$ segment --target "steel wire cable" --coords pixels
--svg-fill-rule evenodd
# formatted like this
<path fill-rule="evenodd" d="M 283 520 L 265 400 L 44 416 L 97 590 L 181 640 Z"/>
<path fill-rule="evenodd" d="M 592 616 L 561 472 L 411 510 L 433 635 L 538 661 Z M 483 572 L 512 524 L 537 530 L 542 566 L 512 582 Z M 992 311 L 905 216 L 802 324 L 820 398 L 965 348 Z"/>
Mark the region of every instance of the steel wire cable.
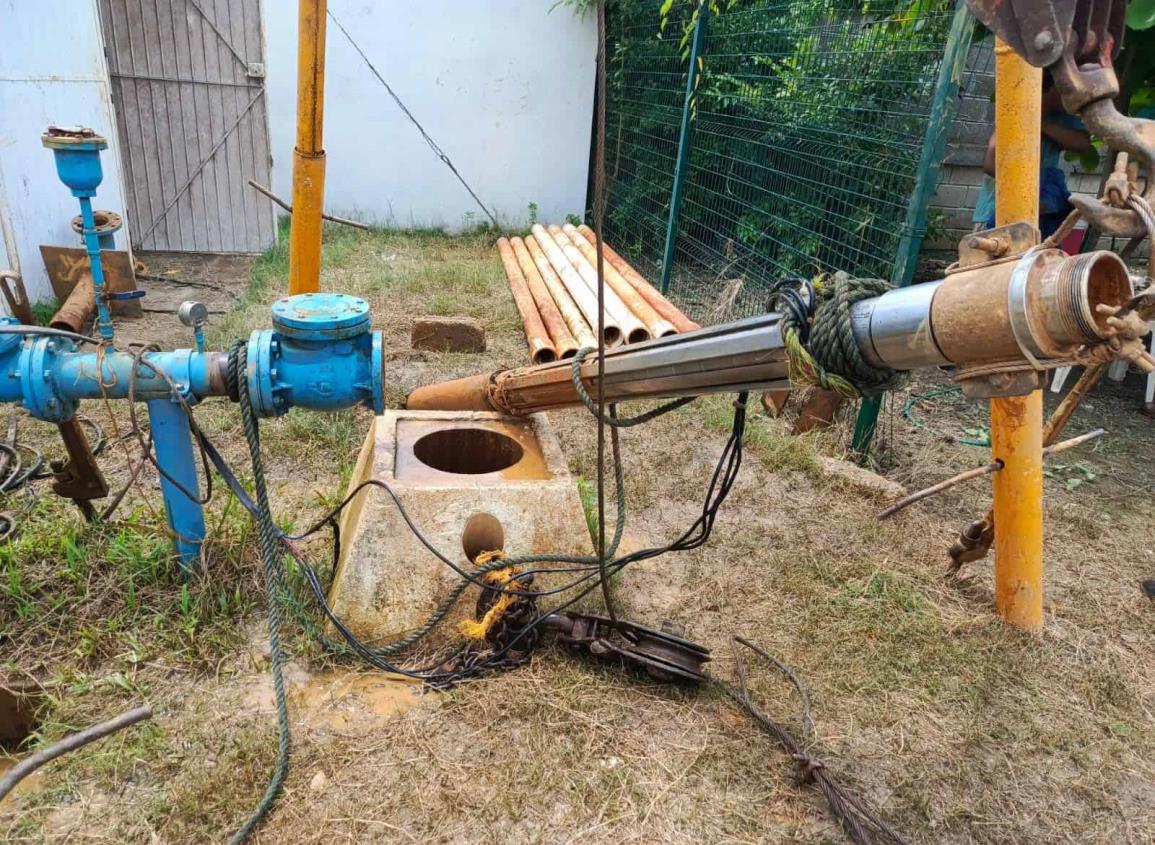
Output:
<path fill-rule="evenodd" d="M 254 472 L 254 486 L 259 513 L 260 547 L 265 581 L 270 661 L 277 717 L 278 749 L 273 773 L 265 791 L 252 814 L 229 839 L 230 845 L 244 843 L 263 820 L 279 796 L 288 773 L 291 751 L 291 737 L 283 672 L 283 656 L 280 638 L 279 597 L 282 585 L 278 538 L 274 530 L 264 476 L 258 430 L 248 392 L 248 383 L 245 376 L 246 348 L 240 346 L 230 360 L 240 392 L 240 412 Z M 188 405 L 182 405 L 192 420 Z"/>
<path fill-rule="evenodd" d="M 481 200 L 476 192 L 458 170 L 449 157 L 428 133 L 380 73 L 359 45 L 338 19 L 334 15 L 331 9 L 327 9 L 328 16 L 341 32 L 349 43 L 362 59 L 372 74 L 385 89 L 398 107 L 419 132 L 429 147 L 444 165 L 448 168 L 467 191 L 474 201 L 491 220 L 495 228 L 500 228 L 497 218 Z"/>

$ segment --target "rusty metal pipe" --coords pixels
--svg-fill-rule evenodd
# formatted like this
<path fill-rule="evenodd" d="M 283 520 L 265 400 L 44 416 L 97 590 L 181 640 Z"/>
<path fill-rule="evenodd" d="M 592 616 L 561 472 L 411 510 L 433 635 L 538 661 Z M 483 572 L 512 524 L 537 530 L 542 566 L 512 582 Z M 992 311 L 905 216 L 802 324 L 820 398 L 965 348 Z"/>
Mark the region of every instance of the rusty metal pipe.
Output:
<path fill-rule="evenodd" d="M 639 343 L 651 339 L 651 333 L 642 321 L 626 305 L 606 281 L 603 293 L 603 302 L 606 313 L 614 318 L 621 328 L 626 343 Z M 548 233 L 562 250 L 566 258 L 577 270 L 582 279 L 593 294 L 597 298 L 599 283 L 598 275 L 595 264 L 590 264 L 559 225 L 548 226 Z"/>
<path fill-rule="evenodd" d="M 524 243 L 521 238 L 512 238 L 510 243 L 543 323 L 548 333 L 558 358 L 567 359 L 575 356 L 579 347 L 557 305 L 554 301 Z"/>
<path fill-rule="evenodd" d="M 927 293 L 915 297 L 905 288 L 853 304 L 851 311 L 852 332 L 863 356 L 877 365 L 907 370 L 953 363 L 964 367 L 996 363 L 1020 366 L 1029 361 L 1029 343 L 1071 353 L 1076 347 L 1102 339 L 1097 326 L 1078 320 L 1075 314 L 1097 313 L 1097 304 L 1120 305 L 1129 298 L 1129 279 L 1118 275 L 1119 258 L 1108 252 L 1076 257 L 1052 256 L 1041 250 L 1015 262 L 972 269 L 923 287 Z M 778 389 L 788 387 L 788 368 L 775 314 L 768 314 L 606 351 L 604 392 L 607 401 L 697 395 L 714 392 Z M 407 401 L 408 408 L 424 410 L 492 410 L 521 414 L 579 403 L 568 362 L 556 363 L 477 376 L 415 390 Z M 1012 294 L 1022 288 L 1029 292 L 1026 327 L 1013 324 Z M 592 394 L 597 388 L 597 363 L 591 360 L 582 367 L 582 382 Z M 988 277 L 1002 280 L 999 286 L 988 283 Z"/>
<path fill-rule="evenodd" d="M 551 296 L 566 322 L 568 327 L 580 348 L 597 348 L 597 342 L 579 307 L 572 297 L 536 240 L 532 236 L 525 238 L 522 242 L 538 271 Z M 517 248 L 516 243 L 522 239 L 514 239 L 515 253 Z"/>
<path fill-rule="evenodd" d="M 951 274 L 946 280 L 895 290 L 854 307 L 853 331 L 865 358 L 874 365 L 906 370 L 949 363 L 967 366 L 1046 359 L 1066 359 L 1081 345 L 1100 342 L 1109 335 L 1105 316 L 1098 313 L 1098 305 L 1120 306 L 1131 297 L 1131 282 L 1124 263 L 1115 254 L 1105 251 L 1069 256 L 1057 249 L 1037 249 L 1016 260 L 975 267 Z"/>
<path fill-rule="evenodd" d="M 604 256 L 654 309 L 660 315 L 671 323 L 680 332 L 690 332 L 699 329 L 700 325 L 690 319 L 651 284 L 608 244 L 603 244 Z M 596 246 L 597 240 L 595 232 L 589 226 L 583 225 L 578 228 L 579 233 L 591 244 Z"/>
<path fill-rule="evenodd" d="M 561 248 L 542 225 L 538 224 L 532 227 L 533 239 L 544 253 L 561 280 L 563 285 L 575 302 L 591 328 L 596 332 L 599 322 L 597 296 L 590 290 L 578 272 L 569 261 Z M 603 344 L 608 347 L 616 346 L 622 342 L 622 328 L 610 315 L 606 313 L 603 323 Z"/>
<path fill-rule="evenodd" d="M 678 333 L 674 325 L 658 314 L 622 275 L 605 255 L 603 263 L 606 283 L 612 288 L 626 306 L 647 327 L 652 337 L 663 337 Z M 597 267 L 597 249 L 571 224 L 566 224 L 561 229 L 592 267 Z"/>
<path fill-rule="evenodd" d="M 503 266 L 523 322 L 524 329 L 532 360 L 540 364 L 554 361 L 557 357 L 557 353 L 552 344 L 535 302 L 508 239 L 500 238 L 497 243 Z"/>
<path fill-rule="evenodd" d="M 91 273 L 85 271 L 79 277 L 75 285 L 64 302 L 52 318 L 49 324 L 51 328 L 61 329 L 84 335 L 96 311 L 95 292 Z"/>

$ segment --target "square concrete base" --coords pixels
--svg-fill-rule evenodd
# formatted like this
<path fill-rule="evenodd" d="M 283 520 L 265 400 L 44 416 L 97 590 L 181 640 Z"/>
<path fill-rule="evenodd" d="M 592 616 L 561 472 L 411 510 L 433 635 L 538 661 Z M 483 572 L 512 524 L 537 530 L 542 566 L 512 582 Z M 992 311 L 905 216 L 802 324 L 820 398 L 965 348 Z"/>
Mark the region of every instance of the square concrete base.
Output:
<path fill-rule="evenodd" d="M 350 489 L 373 477 L 392 487 L 410 518 L 431 545 L 464 570 L 473 571 L 472 559 L 480 552 L 501 547 L 508 555 L 552 553 L 572 555 L 592 555 L 592 545 L 577 489 L 544 413 L 517 419 L 493 413 L 398 411 L 377 417 L 361 451 Z M 389 641 L 421 625 L 462 579 L 424 546 L 407 526 L 392 498 L 383 490 L 371 486 L 362 491 L 345 511 L 340 524 L 342 549 L 329 598 L 334 612 L 358 637 L 371 642 Z M 457 637 L 457 622 L 473 615 L 480 589 L 471 585 L 432 641 L 440 644 Z M 535 588 L 546 588 L 552 578 L 538 576 Z"/>

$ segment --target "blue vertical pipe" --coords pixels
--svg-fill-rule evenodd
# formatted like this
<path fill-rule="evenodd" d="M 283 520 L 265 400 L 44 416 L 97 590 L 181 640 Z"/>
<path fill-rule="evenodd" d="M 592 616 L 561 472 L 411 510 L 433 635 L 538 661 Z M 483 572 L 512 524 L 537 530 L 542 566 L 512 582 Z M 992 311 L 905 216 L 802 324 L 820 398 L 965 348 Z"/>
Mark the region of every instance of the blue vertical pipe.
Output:
<path fill-rule="evenodd" d="M 105 279 L 102 266 L 100 237 L 97 233 L 91 198 L 87 196 L 79 196 L 81 211 L 85 248 L 90 260 L 98 319 L 99 332 L 102 339 L 109 342 L 114 338 L 114 332 L 110 312 L 104 294 Z"/>
<path fill-rule="evenodd" d="M 668 292 L 673 264 L 679 215 L 690 148 L 691 121 L 693 101 L 695 91 L 699 60 L 709 9 L 708 2 L 699 2 L 698 14 L 692 38 L 680 130 L 678 152 L 671 195 L 663 257 L 660 289 L 663 294 Z"/>
<path fill-rule="evenodd" d="M 170 398 L 160 398 L 147 401 L 152 436 L 159 465 L 186 490 L 199 498 L 199 490 L 191 432 L 187 415 L 178 403 Z M 192 499 L 162 474 L 161 483 L 168 525 L 175 535 L 175 542 L 184 574 L 189 575 L 196 571 L 199 563 L 201 547 L 206 533 L 203 506 Z"/>

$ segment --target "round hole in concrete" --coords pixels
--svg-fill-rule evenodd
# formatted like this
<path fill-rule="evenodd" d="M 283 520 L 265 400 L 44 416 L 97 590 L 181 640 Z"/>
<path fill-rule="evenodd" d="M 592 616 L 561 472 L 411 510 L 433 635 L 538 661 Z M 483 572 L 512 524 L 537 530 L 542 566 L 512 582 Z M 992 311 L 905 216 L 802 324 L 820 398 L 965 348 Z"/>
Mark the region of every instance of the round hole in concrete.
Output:
<path fill-rule="evenodd" d="M 513 438 L 499 432 L 482 428 L 453 428 L 433 432 L 418 439 L 414 444 L 414 455 L 423 463 L 442 472 L 457 474 L 482 474 L 496 472 L 513 466 L 522 459 L 524 452 L 522 446 Z"/>
<path fill-rule="evenodd" d="M 469 561 L 475 561 L 480 554 L 487 551 L 495 551 L 504 549 L 504 531 L 500 521 L 489 513 L 481 512 L 470 517 L 462 534 L 462 543 L 465 554 Z"/>

